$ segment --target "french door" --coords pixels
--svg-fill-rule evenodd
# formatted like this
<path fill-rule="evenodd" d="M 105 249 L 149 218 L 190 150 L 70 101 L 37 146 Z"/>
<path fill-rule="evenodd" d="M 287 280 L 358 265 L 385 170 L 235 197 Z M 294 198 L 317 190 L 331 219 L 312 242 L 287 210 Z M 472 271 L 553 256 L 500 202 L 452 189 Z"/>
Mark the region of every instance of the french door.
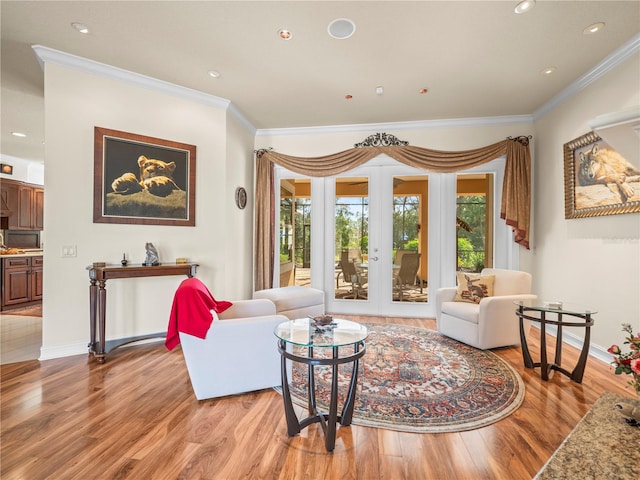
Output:
<path fill-rule="evenodd" d="M 439 200 L 429 192 L 437 192 L 439 179 L 423 171 L 400 165 L 387 159 L 377 159 L 362 167 L 325 181 L 324 259 L 333 258 L 334 270 L 332 275 L 325 275 L 324 286 L 328 311 L 344 313 L 429 317 L 429 276 L 438 270 L 438 265 L 433 266 L 428 253 L 432 241 L 429 224 L 429 211 L 438 208 Z"/>
<path fill-rule="evenodd" d="M 307 277 L 295 283 L 321 288 L 325 293 L 326 312 L 414 317 L 435 317 L 433 298 L 438 287 L 455 285 L 456 270 L 478 271 L 483 267 L 517 268 L 517 249 L 513 243 L 511 231 L 502 221 L 498 221 L 504 159 L 499 159 L 466 172 L 440 174 L 407 167 L 381 155 L 363 166 L 338 176 L 306 179 L 276 167 L 276 174 L 281 186 L 275 198 L 287 207 L 281 211 L 279 237 L 280 267 L 285 271 L 287 232 L 304 232 L 304 236 L 293 240 L 297 249 L 304 243 L 304 262 L 296 266 L 298 272 L 304 272 Z M 299 213 L 287 217 L 288 201 L 285 197 L 292 197 Z M 288 277 L 276 263 L 276 277 L 283 286 Z M 305 225 L 297 225 L 298 219 L 304 219 Z"/>

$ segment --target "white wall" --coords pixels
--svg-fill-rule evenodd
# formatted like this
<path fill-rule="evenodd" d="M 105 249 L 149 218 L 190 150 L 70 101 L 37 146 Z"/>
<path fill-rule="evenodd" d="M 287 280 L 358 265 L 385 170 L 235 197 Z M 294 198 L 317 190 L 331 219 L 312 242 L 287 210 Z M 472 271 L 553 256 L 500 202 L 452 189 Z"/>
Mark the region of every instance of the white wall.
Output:
<path fill-rule="evenodd" d="M 86 267 L 96 261 L 119 263 L 124 252 L 133 264 L 144 260 L 146 242 L 152 242 L 158 248 L 161 261 L 172 262 L 177 256 L 201 263 L 198 274 L 217 299 L 236 299 L 248 293 L 238 282 L 228 282 L 228 276 L 250 279 L 251 269 L 237 263 L 237 259 L 251 257 L 251 231 L 237 216 L 233 200 L 235 184 L 252 176 L 250 158 L 239 156 L 230 166 L 226 144 L 233 143 L 234 155 L 241 149 L 235 144 L 246 142 L 250 150 L 253 143 L 244 136 L 236 141 L 240 128 L 227 133 L 227 113 L 225 109 L 138 85 L 89 73 L 55 63 L 45 63 L 45 124 L 47 133 L 45 183 L 45 226 L 47 241 L 45 249 L 43 338 L 42 359 L 85 352 L 89 336 L 89 280 Z M 95 126 L 196 145 L 196 227 L 102 224 L 93 224 L 93 151 Z M 117 338 L 166 330 L 173 293 L 184 276 L 107 281 L 107 338 Z M 60 258 L 63 245 L 77 245 L 77 258 Z"/>
<path fill-rule="evenodd" d="M 232 298 L 251 298 L 253 291 L 253 269 L 254 251 L 253 247 L 254 197 L 254 157 L 253 148 L 254 134 L 238 122 L 236 118 L 230 114 L 227 118 L 227 165 L 225 183 L 227 187 L 225 208 L 220 210 L 226 217 L 226 223 L 220 225 L 220 232 L 235 240 L 226 243 L 225 284 Z M 238 187 L 243 187 L 247 194 L 247 203 L 245 209 L 239 209 L 235 203 L 235 192 Z"/>
<path fill-rule="evenodd" d="M 564 172 L 563 145 L 590 131 L 588 123 L 597 116 L 640 105 L 640 55 L 635 55 L 570 99 L 536 121 L 534 138 L 536 154 L 534 173 L 534 232 L 532 250 L 521 257 L 521 264 L 534 273 L 534 289 L 541 299 L 587 304 L 598 311 L 592 333 L 592 344 L 599 346 L 604 350 L 614 343 L 621 343 L 623 338 L 620 326 L 622 322 L 633 324 L 635 333 L 640 330 L 640 217 L 638 213 L 576 219 L 564 219 Z M 582 337 L 583 329 L 570 329 L 576 335 Z"/>

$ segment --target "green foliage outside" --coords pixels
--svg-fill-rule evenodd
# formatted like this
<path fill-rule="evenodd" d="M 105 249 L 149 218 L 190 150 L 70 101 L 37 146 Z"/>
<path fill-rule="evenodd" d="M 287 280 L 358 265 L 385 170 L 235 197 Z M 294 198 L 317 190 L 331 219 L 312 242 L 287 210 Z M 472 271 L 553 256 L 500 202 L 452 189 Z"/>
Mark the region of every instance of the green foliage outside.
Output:
<path fill-rule="evenodd" d="M 353 248 L 358 248 L 362 254 L 368 254 L 368 206 L 366 197 L 352 197 L 348 198 L 336 198 L 335 223 L 335 259 L 339 260 L 342 250 Z"/>
<path fill-rule="evenodd" d="M 458 268 L 466 271 L 479 272 L 485 267 L 486 217 L 486 199 L 484 195 L 466 195 L 458 197 L 457 214 L 458 219 L 463 221 L 471 228 L 471 232 L 458 226 L 457 232 Z"/>

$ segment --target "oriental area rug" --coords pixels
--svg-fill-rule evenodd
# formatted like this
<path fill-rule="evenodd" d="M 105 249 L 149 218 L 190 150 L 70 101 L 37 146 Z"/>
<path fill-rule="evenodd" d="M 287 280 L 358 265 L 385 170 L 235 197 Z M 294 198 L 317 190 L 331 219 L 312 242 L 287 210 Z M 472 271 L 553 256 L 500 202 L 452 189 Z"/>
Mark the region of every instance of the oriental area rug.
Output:
<path fill-rule="evenodd" d="M 365 354 L 360 361 L 353 424 L 407 432 L 427 433 L 464 431 L 483 427 L 506 417 L 516 410 L 524 399 L 524 385 L 521 378 L 513 368 L 492 352 L 479 350 L 443 336 L 435 331 L 418 327 L 393 324 L 365 324 L 369 331 Z M 290 387 L 293 402 L 303 407 L 307 406 L 307 366 L 294 362 Z M 316 400 L 321 410 L 327 411 L 331 385 L 331 367 L 315 366 Z M 339 405 L 343 405 L 353 364 L 339 366 Z M 320 356 L 330 353 L 331 349 L 316 348 L 313 355 Z M 350 346 L 343 354 L 354 353 Z"/>

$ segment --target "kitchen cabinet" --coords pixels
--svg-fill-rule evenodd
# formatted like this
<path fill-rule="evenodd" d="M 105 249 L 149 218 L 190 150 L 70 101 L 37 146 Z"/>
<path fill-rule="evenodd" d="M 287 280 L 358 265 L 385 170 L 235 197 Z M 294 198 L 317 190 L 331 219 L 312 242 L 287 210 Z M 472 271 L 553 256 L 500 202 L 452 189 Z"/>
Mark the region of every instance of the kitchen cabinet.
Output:
<path fill-rule="evenodd" d="M 8 230 L 43 230 L 44 187 L 16 181 L 3 179 L 1 189 L 1 195 L 8 208 L 12 213 L 8 218 Z"/>
<path fill-rule="evenodd" d="M 42 299 L 43 287 L 43 256 L 15 256 L 7 255 L 2 258 L 2 263 L 1 310 L 7 310 L 13 308 L 39 303 Z"/>

